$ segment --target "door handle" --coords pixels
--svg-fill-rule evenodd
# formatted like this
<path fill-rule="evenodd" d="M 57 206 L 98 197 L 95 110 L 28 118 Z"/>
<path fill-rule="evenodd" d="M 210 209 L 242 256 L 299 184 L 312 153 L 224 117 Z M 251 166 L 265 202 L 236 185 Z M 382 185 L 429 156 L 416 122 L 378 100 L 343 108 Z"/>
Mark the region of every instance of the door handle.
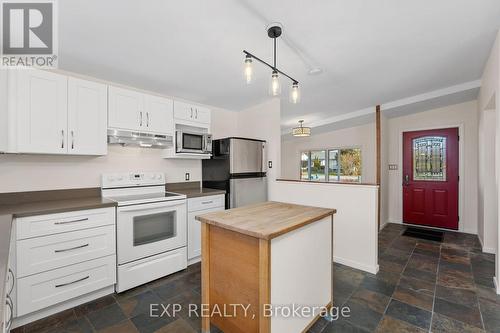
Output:
<path fill-rule="evenodd" d="M 149 112 L 146 113 L 147 119 L 147 127 L 149 127 Z"/>
<path fill-rule="evenodd" d="M 198 110 L 196 107 L 196 113 L 195 118 L 198 119 Z"/>
<path fill-rule="evenodd" d="M 62 139 L 61 144 L 61 148 L 64 149 L 64 130 L 61 130 L 61 137 Z"/>
<path fill-rule="evenodd" d="M 407 173 L 404 177 L 403 185 L 406 186 L 410 185 L 409 184 L 409 176 Z"/>
<path fill-rule="evenodd" d="M 190 108 L 191 112 L 191 118 L 193 118 L 193 108 Z"/>
<path fill-rule="evenodd" d="M 140 111 L 140 124 L 141 128 L 143 124 L 143 113 L 144 112 Z"/>
<path fill-rule="evenodd" d="M 71 133 L 72 141 L 71 145 L 71 149 L 74 149 L 74 137 L 75 139 L 74 134 L 74 130 L 72 130 Z"/>

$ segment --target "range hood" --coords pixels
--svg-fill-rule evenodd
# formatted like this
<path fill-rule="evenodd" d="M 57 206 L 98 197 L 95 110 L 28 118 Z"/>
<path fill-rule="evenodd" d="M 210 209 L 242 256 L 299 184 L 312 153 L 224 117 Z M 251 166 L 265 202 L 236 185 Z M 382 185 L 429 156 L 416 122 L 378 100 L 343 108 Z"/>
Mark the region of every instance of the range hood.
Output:
<path fill-rule="evenodd" d="M 168 135 L 160 135 L 133 131 L 108 129 L 108 144 L 119 144 L 123 146 L 133 146 L 147 148 L 153 148 L 162 149 L 169 148 L 173 146 L 173 137 Z"/>

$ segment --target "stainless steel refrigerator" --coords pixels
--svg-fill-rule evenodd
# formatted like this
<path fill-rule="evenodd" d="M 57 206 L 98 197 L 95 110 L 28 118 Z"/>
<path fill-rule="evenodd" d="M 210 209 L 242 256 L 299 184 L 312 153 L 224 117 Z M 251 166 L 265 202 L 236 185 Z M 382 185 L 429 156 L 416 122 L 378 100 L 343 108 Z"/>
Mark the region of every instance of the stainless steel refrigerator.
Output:
<path fill-rule="evenodd" d="M 233 137 L 213 141 L 212 159 L 202 161 L 202 168 L 203 186 L 209 188 L 221 189 L 226 190 L 226 209 L 235 208 L 255 203 L 267 201 L 266 155 L 266 142 L 261 140 Z"/>

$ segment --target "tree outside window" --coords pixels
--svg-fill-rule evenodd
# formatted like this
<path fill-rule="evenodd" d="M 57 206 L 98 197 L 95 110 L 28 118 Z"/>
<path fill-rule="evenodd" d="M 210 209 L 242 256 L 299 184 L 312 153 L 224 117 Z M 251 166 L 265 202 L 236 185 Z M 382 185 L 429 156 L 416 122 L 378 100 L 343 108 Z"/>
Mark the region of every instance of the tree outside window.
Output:
<path fill-rule="evenodd" d="M 336 149 L 312 151 L 301 152 L 301 179 L 305 180 L 339 182 L 361 182 L 361 149 L 357 148 L 345 148 L 341 149 Z"/>

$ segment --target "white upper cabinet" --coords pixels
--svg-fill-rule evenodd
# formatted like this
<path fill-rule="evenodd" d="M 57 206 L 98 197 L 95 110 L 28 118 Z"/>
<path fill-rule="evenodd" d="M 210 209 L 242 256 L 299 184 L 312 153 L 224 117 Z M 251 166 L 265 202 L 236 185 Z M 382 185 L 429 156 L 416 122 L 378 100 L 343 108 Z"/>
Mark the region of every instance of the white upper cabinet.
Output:
<path fill-rule="evenodd" d="M 68 80 L 68 153 L 78 155 L 105 155 L 107 152 L 107 86 L 103 84 L 85 80 L 70 77 Z"/>
<path fill-rule="evenodd" d="M 182 122 L 185 121 L 192 124 L 203 124 L 205 126 L 210 124 L 210 110 L 206 108 L 182 102 L 176 101 L 174 103 L 174 115 L 175 119 Z"/>
<path fill-rule="evenodd" d="M 114 129 L 132 130 L 142 132 L 148 132 L 158 134 L 173 135 L 173 104 L 172 100 L 152 95 L 145 94 L 137 91 L 119 88 L 110 86 L 109 91 L 108 127 Z"/>
<path fill-rule="evenodd" d="M 164 98 L 150 95 L 152 96 L 146 96 L 146 125 L 147 131 L 164 134 L 173 135 L 174 130 L 173 115 L 173 101 L 169 99 Z"/>
<path fill-rule="evenodd" d="M 146 117 L 144 107 L 144 94 L 131 90 L 110 86 L 109 91 L 108 128 L 142 131 L 143 129 L 143 125 L 146 125 Z"/>
<path fill-rule="evenodd" d="M 15 74 L 17 79 L 16 86 L 17 94 L 13 94 L 17 107 L 17 148 L 17 152 L 26 153 L 66 154 L 68 147 L 67 114 L 67 78 L 66 76 L 45 71 L 29 70 L 17 70 Z"/>
<path fill-rule="evenodd" d="M 106 136 L 107 126 L 107 86 L 91 81 L 83 80 L 52 72 L 32 69 L 8 71 L 8 85 L 7 89 L 8 109 L 0 111 L 8 114 L 8 123 L 6 129 L 8 133 L 6 149 L 4 151 L 15 153 L 94 155 L 105 155 L 107 151 L 107 140 Z"/>

